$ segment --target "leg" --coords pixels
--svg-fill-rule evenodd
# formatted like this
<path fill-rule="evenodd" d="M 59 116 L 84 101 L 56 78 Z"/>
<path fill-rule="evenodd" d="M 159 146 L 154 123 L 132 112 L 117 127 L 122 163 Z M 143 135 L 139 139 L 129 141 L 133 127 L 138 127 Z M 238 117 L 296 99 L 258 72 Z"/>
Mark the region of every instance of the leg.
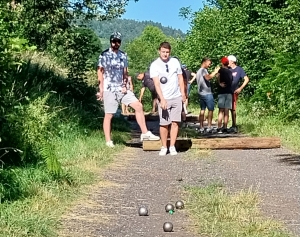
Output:
<path fill-rule="evenodd" d="M 178 127 L 178 122 L 173 122 L 171 123 L 170 138 L 170 147 L 175 146 L 176 140 L 178 135 L 179 125 Z"/>
<path fill-rule="evenodd" d="M 152 98 L 152 113 L 155 113 L 157 109 L 157 101 L 155 97 L 153 100 Z"/>
<path fill-rule="evenodd" d="M 169 125 L 160 125 L 160 136 L 162 144 L 163 147 L 167 148 L 167 142 L 169 130 Z"/>
<path fill-rule="evenodd" d="M 200 112 L 199 117 L 200 129 L 203 129 L 204 127 L 204 118 L 206 106 L 205 96 L 200 96 L 199 103 L 200 101 Z"/>
<path fill-rule="evenodd" d="M 122 110 L 122 114 L 125 114 L 125 111 L 126 105 L 122 103 L 121 106 Z"/>
<path fill-rule="evenodd" d="M 226 108 L 224 110 L 224 128 L 227 129 L 227 127 L 229 116 L 229 110 L 230 109 Z"/>
<path fill-rule="evenodd" d="M 222 127 L 222 123 L 223 119 L 224 109 L 223 108 L 219 108 L 218 121 L 218 128 L 221 128 Z"/>
<path fill-rule="evenodd" d="M 110 143 L 109 147 L 110 146 L 113 147 L 113 144 L 111 140 L 111 121 L 118 108 L 119 103 L 118 102 L 116 99 L 116 94 L 113 92 L 108 91 L 104 91 L 103 97 L 103 101 L 104 109 L 105 114 L 103 122 L 103 129 L 105 137 L 106 143 Z"/>
<path fill-rule="evenodd" d="M 232 127 L 236 127 L 236 110 L 231 110 L 232 122 Z"/>
<path fill-rule="evenodd" d="M 232 127 L 236 127 L 237 126 L 236 121 L 236 109 L 238 97 L 238 94 L 233 94 L 232 97 L 232 107 L 231 111 L 232 119 Z"/>
<path fill-rule="evenodd" d="M 146 124 L 145 117 L 142 104 L 138 101 L 138 100 L 128 105 L 131 107 L 135 110 L 135 114 L 136 120 L 143 134 L 147 133 L 148 129 L 147 130 Z"/>
<path fill-rule="evenodd" d="M 213 111 L 214 110 L 209 110 L 208 113 L 208 127 L 210 128 L 212 125 Z"/>
<path fill-rule="evenodd" d="M 214 107 L 214 101 L 213 94 L 209 94 L 207 95 L 206 96 L 207 101 L 208 115 L 208 128 L 211 128 L 212 124 L 213 115 Z"/>
<path fill-rule="evenodd" d="M 200 129 L 204 127 L 203 122 L 204 124 L 204 118 L 205 110 L 200 109 L 202 110 L 200 110 L 199 119 L 200 125 Z"/>
<path fill-rule="evenodd" d="M 113 117 L 113 114 L 109 113 L 105 113 L 104 119 L 103 122 L 103 129 L 105 137 L 106 142 L 110 142 L 111 140 L 111 121 Z"/>

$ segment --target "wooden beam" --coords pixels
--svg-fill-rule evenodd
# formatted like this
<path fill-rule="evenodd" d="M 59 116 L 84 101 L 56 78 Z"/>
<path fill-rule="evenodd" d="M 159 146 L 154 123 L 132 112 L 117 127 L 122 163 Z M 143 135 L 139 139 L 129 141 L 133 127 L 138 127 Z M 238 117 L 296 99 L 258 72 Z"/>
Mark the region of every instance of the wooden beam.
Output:
<path fill-rule="evenodd" d="M 143 150 L 148 151 L 153 151 L 160 150 L 162 145 L 160 140 L 156 141 L 143 140 Z M 176 142 L 175 146 L 177 150 L 186 150 L 191 148 L 192 144 L 192 143 L 191 139 L 178 139 Z M 170 139 L 168 139 L 167 146 L 171 145 L 170 144 Z"/>
<path fill-rule="evenodd" d="M 186 122 L 199 122 L 199 116 L 197 115 L 187 115 L 186 118 Z M 159 121 L 159 116 L 157 115 L 145 114 L 145 117 L 146 121 Z M 127 115 L 127 120 L 130 121 L 135 121 L 136 119 L 134 114 L 129 114 L 131 115 Z"/>
<path fill-rule="evenodd" d="M 185 149 L 190 149 L 188 148 L 195 149 L 262 149 L 281 148 L 281 141 L 279 137 L 236 137 L 218 138 L 214 138 L 210 138 L 188 139 L 178 139 L 175 146 L 178 150 Z M 143 140 L 143 150 L 148 151 L 160 150 L 161 146 L 161 141 L 153 141 Z"/>

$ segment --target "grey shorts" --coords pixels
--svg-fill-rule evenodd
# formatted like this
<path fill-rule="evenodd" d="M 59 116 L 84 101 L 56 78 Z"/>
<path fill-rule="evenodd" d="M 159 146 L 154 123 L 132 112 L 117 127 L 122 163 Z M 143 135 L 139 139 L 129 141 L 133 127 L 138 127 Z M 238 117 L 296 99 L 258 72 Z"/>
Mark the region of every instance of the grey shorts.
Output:
<path fill-rule="evenodd" d="M 219 94 L 218 97 L 218 108 L 231 109 L 232 109 L 232 94 Z"/>
<path fill-rule="evenodd" d="M 125 94 L 118 92 L 104 91 L 103 97 L 104 111 L 106 113 L 112 114 L 116 113 L 117 110 L 120 103 L 122 103 L 126 105 L 127 106 L 134 102 L 138 101 L 133 92 L 127 90 L 127 93 Z"/>
<path fill-rule="evenodd" d="M 182 103 L 182 98 L 181 96 L 176 98 L 168 100 L 167 101 L 167 108 L 166 110 L 162 110 L 162 109 L 159 102 L 158 104 L 158 110 L 160 118 L 160 125 L 165 126 L 170 124 L 173 122 L 181 122 Z"/>

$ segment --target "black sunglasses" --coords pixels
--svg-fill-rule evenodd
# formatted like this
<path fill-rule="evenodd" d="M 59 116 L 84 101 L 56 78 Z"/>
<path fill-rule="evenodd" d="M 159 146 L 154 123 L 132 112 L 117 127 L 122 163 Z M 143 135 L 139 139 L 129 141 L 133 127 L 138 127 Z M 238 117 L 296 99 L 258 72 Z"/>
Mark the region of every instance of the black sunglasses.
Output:
<path fill-rule="evenodd" d="M 168 64 L 166 64 L 166 71 L 168 74 L 169 71 Z"/>
<path fill-rule="evenodd" d="M 121 40 L 117 39 L 115 39 L 110 42 L 114 43 L 118 43 L 121 44 Z"/>

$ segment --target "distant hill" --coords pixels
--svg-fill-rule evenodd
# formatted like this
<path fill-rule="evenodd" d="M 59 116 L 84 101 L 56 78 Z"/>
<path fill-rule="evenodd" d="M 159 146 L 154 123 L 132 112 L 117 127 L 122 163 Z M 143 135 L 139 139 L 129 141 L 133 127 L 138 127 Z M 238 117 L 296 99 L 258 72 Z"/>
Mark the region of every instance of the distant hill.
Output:
<path fill-rule="evenodd" d="M 115 19 L 107 21 L 91 21 L 87 26 L 95 31 L 95 32 L 101 39 L 103 49 L 109 47 L 109 37 L 113 31 L 119 31 L 123 36 L 123 40 L 122 45 L 123 45 L 141 35 L 145 27 L 149 25 L 155 26 L 159 28 L 163 31 L 165 35 L 170 36 L 174 38 L 183 38 L 185 35 L 181 30 L 163 26 L 159 23 L 154 22 L 150 21 L 139 21 L 127 19 Z"/>

